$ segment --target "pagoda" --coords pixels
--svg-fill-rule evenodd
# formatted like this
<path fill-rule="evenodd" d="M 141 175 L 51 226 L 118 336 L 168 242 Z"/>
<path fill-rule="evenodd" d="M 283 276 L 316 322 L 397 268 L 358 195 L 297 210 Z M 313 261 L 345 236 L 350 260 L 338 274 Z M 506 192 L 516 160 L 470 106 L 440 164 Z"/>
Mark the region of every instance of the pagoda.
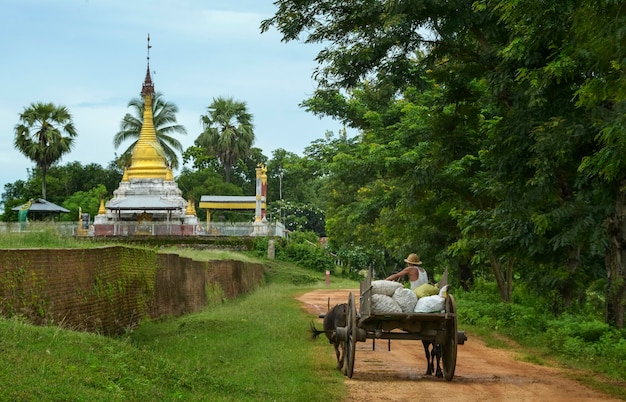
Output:
<path fill-rule="evenodd" d="M 94 236 L 142 235 L 195 235 L 198 221 L 193 201 L 189 202 L 182 197 L 182 193 L 174 179 L 172 171 L 167 162 L 163 149 L 158 141 L 154 125 L 152 104 L 154 99 L 154 85 L 151 78 L 149 60 L 150 38 L 148 35 L 148 57 L 147 70 L 141 93 L 144 101 L 143 120 L 139 138 L 133 149 L 130 165 L 125 168 L 122 180 L 112 199 L 105 203 L 101 200 L 100 209 L 94 219 Z"/>

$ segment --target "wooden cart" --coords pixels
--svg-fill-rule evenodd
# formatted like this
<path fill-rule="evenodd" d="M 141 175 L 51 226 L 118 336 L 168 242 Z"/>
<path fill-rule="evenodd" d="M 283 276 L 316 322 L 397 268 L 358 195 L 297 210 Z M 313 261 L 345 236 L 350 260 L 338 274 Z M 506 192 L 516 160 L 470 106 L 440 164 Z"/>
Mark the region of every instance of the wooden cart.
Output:
<path fill-rule="evenodd" d="M 431 341 L 441 346 L 442 371 L 446 380 L 451 382 L 455 371 L 457 355 L 457 345 L 462 345 L 468 339 L 463 331 L 457 331 L 456 305 L 453 295 L 447 294 L 445 301 L 445 309 L 443 313 L 386 313 L 382 314 L 373 312 L 371 299 L 372 293 L 371 274 L 366 279 L 360 282 L 360 300 L 358 313 L 352 291 L 349 295 L 346 326 L 337 328 L 336 333 L 337 339 L 343 346 L 343 373 L 351 378 L 353 374 L 356 346 L 356 342 L 364 342 L 368 339 L 386 339 L 390 341 L 394 339 L 403 340 L 422 340 Z"/>

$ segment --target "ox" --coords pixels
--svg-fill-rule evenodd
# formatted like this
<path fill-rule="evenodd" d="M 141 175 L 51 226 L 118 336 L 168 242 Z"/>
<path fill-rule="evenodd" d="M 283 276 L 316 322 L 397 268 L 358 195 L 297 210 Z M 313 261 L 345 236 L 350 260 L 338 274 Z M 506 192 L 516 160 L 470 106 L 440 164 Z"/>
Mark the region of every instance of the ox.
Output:
<path fill-rule="evenodd" d="M 436 377 L 441 378 L 443 377 L 443 373 L 440 365 L 441 357 L 441 346 L 432 341 L 422 340 L 426 357 L 427 363 L 427 368 L 426 375 L 431 375 L 435 374 Z M 435 359 L 436 361 L 436 372 L 435 369 Z"/>
<path fill-rule="evenodd" d="M 323 326 L 323 330 L 317 330 L 312 322 L 311 324 L 311 328 L 313 339 L 316 339 L 320 334 L 324 333 L 327 337 L 330 343 L 334 347 L 337 360 L 337 369 L 341 369 L 343 366 L 343 347 L 336 337 L 336 331 L 337 327 L 346 327 L 347 305 L 348 304 L 344 303 L 335 305 L 329 312 L 324 315 Z"/>

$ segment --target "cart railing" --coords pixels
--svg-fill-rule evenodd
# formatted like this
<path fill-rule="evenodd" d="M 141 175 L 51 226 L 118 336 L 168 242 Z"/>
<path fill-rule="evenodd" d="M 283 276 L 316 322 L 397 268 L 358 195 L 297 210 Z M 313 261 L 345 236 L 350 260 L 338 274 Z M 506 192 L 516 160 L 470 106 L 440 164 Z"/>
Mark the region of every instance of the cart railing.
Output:
<path fill-rule="evenodd" d="M 425 313 L 417 312 L 389 313 L 379 314 L 373 311 L 372 310 L 372 301 L 371 301 L 373 292 L 372 281 L 372 270 L 370 269 L 368 274 L 364 279 L 360 281 L 359 304 L 359 316 L 361 320 L 367 320 L 370 316 L 383 317 L 388 317 L 398 319 L 400 319 L 405 316 L 415 320 L 419 320 L 418 316 L 422 317 L 426 320 L 438 317 L 448 317 L 449 315 L 447 311 L 443 313 Z M 446 308 L 449 303 L 445 303 Z"/>
<path fill-rule="evenodd" d="M 360 281 L 359 311 L 361 317 L 368 317 L 372 314 L 371 308 L 371 304 L 372 287 L 371 282 L 372 270 L 370 267 L 368 274 L 364 280 Z"/>
<path fill-rule="evenodd" d="M 354 360 L 356 349 L 355 344 L 372 338 L 372 347 L 376 339 L 420 340 L 434 342 L 441 348 L 442 367 L 443 375 L 447 381 L 451 381 L 454 375 L 456 363 L 457 345 L 464 343 L 467 338 L 464 331 L 457 331 L 456 305 L 452 294 L 446 294 L 444 313 L 417 313 L 413 312 L 399 313 L 385 313 L 379 314 L 372 311 L 372 269 L 364 280 L 360 281 L 358 314 L 352 291 L 348 297 L 345 326 L 336 328 L 335 339 L 342 345 L 344 353 L 342 363 L 344 374 L 351 378 L 354 370 Z M 447 278 L 447 271 L 443 276 Z"/>

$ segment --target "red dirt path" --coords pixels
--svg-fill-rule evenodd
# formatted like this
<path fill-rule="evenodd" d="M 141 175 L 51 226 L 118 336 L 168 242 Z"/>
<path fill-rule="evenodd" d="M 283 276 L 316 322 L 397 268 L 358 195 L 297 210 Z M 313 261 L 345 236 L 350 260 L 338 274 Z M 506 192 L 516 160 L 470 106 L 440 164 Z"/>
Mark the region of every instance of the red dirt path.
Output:
<path fill-rule="evenodd" d="M 347 401 L 464 401 L 549 401 L 553 402 L 588 401 L 619 401 L 599 393 L 565 377 L 566 370 L 557 368 L 542 366 L 516 360 L 516 352 L 490 348 L 471 334 L 467 334 L 469 340 L 458 348 L 455 376 L 451 382 L 431 376 L 425 376 L 426 363 L 421 342 L 393 340 L 389 352 L 386 340 L 376 339 L 376 350 L 372 350 L 372 339 L 356 343 L 354 373 L 352 379 L 346 378 L 346 384 L 349 390 Z M 319 289 L 305 294 L 297 298 L 307 311 L 315 315 L 326 312 L 330 301 L 330 306 L 348 301 L 349 291 L 358 296 L 358 289 L 348 290 Z M 321 318 L 317 324 L 321 328 Z"/>

